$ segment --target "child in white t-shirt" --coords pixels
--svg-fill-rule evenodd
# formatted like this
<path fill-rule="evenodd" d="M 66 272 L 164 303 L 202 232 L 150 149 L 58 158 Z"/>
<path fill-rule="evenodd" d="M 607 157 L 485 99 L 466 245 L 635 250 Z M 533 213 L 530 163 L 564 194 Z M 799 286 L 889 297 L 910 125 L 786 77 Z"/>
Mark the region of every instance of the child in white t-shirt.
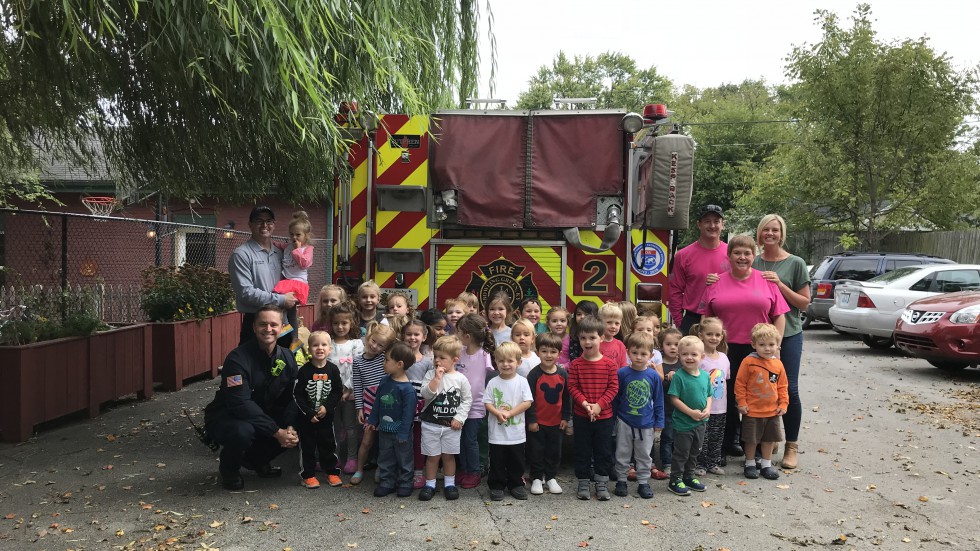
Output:
<path fill-rule="evenodd" d="M 534 347 L 536 333 L 534 326 L 529 320 L 523 318 L 516 321 L 511 328 L 511 340 L 520 347 L 521 356 L 519 365 L 517 369 L 517 374 L 526 378 L 532 369 L 540 364 L 540 359 L 535 352 Z"/>
<path fill-rule="evenodd" d="M 488 428 L 490 469 L 488 480 L 491 501 L 501 501 L 504 496 L 504 490 L 508 489 L 513 497 L 520 500 L 528 500 L 528 493 L 524 485 L 526 428 L 524 412 L 531 406 L 533 399 L 529 384 L 525 378 L 516 373 L 521 359 L 521 350 L 514 342 L 503 342 L 496 348 L 495 355 L 499 375 L 488 382 L 484 396 L 484 401 L 488 415 Z"/>

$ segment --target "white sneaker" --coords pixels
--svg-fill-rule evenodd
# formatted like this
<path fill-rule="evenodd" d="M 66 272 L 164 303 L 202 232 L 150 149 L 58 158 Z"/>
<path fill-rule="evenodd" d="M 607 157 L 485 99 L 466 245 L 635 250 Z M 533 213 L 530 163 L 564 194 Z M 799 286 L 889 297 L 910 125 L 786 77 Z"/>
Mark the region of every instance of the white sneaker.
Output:
<path fill-rule="evenodd" d="M 540 495 L 544 493 L 542 482 L 540 479 L 534 479 L 531 484 L 530 493 L 533 495 Z"/>
<path fill-rule="evenodd" d="M 561 487 L 556 480 L 557 479 L 551 478 L 546 483 L 549 493 L 554 494 L 561 494 L 563 491 Z"/>

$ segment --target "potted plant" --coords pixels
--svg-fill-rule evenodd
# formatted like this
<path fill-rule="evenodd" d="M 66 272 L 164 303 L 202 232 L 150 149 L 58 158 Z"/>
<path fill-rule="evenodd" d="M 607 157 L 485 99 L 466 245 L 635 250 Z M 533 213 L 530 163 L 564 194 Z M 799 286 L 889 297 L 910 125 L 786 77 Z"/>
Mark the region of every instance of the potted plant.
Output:
<path fill-rule="evenodd" d="M 240 313 L 234 311 L 234 296 L 228 274 L 213 268 L 190 264 L 179 267 L 151 267 L 144 271 L 141 298 L 142 307 L 153 325 L 153 380 L 162 384 L 165 390 L 179 390 L 186 380 L 204 375 L 217 376 L 217 371 L 226 354 L 237 345 L 241 319 Z"/>
<path fill-rule="evenodd" d="M 150 357 L 150 333 L 146 323 L 111 329 L 102 322 L 99 307 L 101 286 L 71 287 L 65 289 L 33 286 L 21 289 L 6 288 L 3 293 L 4 307 L 0 308 L 0 430 L 4 441 L 20 442 L 30 437 L 36 424 L 81 411 L 96 416 L 102 404 L 134 393 L 142 399 L 153 395 Z"/>

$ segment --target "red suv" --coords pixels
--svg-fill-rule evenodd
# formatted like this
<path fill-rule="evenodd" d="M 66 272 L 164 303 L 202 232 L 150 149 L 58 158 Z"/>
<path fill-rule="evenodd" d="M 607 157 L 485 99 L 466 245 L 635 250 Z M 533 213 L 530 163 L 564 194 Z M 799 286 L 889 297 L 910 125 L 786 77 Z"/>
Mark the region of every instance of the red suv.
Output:
<path fill-rule="evenodd" d="M 956 370 L 980 364 L 980 289 L 940 294 L 913 302 L 903 312 L 896 324 L 894 335 L 895 346 L 913 356 L 924 358 L 931 364 L 941 369 Z"/>

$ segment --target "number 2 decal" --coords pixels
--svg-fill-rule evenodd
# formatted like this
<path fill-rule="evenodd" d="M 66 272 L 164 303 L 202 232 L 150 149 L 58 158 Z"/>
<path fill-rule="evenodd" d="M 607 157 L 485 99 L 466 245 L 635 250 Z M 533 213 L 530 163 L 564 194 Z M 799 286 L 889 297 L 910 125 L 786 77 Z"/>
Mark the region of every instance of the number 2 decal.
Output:
<path fill-rule="evenodd" d="M 608 293 L 609 287 L 608 283 L 602 283 L 608 274 L 609 268 L 605 262 L 598 260 L 589 260 L 583 265 L 583 269 L 589 273 L 583 283 L 583 291 L 586 293 L 594 293 L 598 295 L 603 295 Z"/>

